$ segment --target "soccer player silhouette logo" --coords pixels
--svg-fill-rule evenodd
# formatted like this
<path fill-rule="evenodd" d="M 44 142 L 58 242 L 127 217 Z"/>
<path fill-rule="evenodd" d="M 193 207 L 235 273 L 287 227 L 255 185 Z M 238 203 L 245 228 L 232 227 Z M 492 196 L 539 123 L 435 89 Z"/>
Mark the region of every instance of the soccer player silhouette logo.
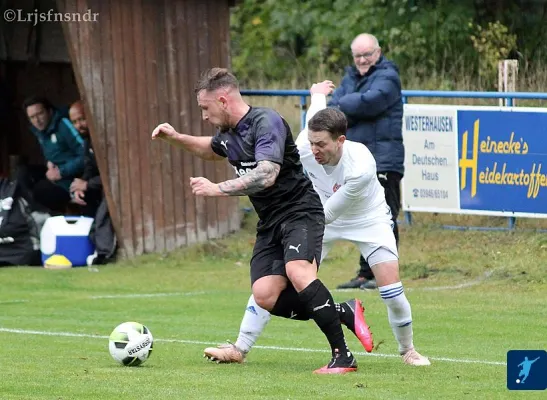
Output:
<path fill-rule="evenodd" d="M 517 383 L 521 383 L 524 384 L 530 372 L 532 364 L 537 361 L 540 357 L 538 357 L 535 359 L 531 361 L 526 356 L 523 361 L 519 364 L 518 363 L 518 367 L 522 367 L 521 371 L 519 373 L 518 378 L 523 377 L 522 381 L 517 380 Z"/>

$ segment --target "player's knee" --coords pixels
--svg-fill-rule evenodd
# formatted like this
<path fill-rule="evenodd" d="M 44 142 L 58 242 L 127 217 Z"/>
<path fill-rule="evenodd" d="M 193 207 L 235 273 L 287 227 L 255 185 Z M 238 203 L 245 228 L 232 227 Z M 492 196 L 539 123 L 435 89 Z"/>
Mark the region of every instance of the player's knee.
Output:
<path fill-rule="evenodd" d="M 389 260 L 375 263 L 370 265 L 378 286 L 380 287 L 382 286 L 391 285 L 400 281 L 398 260 Z M 370 257 L 369 262 L 370 264 Z"/>
<path fill-rule="evenodd" d="M 297 291 L 300 292 L 306 288 L 310 283 L 317 279 L 317 268 L 315 262 L 311 263 L 306 260 L 294 260 L 296 261 L 291 261 L 286 264 L 286 272 L 289 279 Z"/>
<path fill-rule="evenodd" d="M 271 293 L 253 293 L 256 301 L 257 305 L 264 309 L 268 311 L 271 311 L 274 307 L 277 300 L 278 296 L 275 295 Z"/>
<path fill-rule="evenodd" d="M 286 280 L 281 276 L 269 276 L 260 279 L 253 284 L 252 291 L 257 305 L 269 311 L 271 311 L 276 303 L 280 294 L 286 287 Z"/>

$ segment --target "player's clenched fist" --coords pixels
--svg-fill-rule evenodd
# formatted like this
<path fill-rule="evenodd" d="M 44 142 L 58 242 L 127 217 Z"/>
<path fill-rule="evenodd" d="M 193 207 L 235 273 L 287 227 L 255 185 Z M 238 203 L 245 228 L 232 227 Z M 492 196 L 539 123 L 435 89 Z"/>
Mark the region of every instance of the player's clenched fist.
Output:
<path fill-rule="evenodd" d="M 175 138 L 178 136 L 178 132 L 168 123 L 162 123 L 157 126 L 153 131 L 151 137 L 152 140 L 157 139 L 170 139 Z"/>
<path fill-rule="evenodd" d="M 321 94 L 328 95 L 332 93 L 335 87 L 335 86 L 332 81 L 328 80 L 318 83 L 314 83 L 310 89 L 311 94 Z"/>
<path fill-rule="evenodd" d="M 218 185 L 214 183 L 203 177 L 190 177 L 190 183 L 192 190 L 193 194 L 197 196 L 218 196 L 222 195 Z"/>

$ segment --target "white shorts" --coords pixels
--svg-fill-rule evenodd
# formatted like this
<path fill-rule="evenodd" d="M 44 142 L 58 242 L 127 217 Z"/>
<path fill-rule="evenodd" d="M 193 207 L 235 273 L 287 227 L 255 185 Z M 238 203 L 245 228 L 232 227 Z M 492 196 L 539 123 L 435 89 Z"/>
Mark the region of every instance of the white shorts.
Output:
<path fill-rule="evenodd" d="M 373 225 L 358 229 L 339 226 L 326 225 L 324 233 L 322 253 L 321 259 L 324 259 L 336 241 L 348 241 L 357 245 L 364 259 L 368 261 L 370 255 L 380 248 L 384 248 L 388 252 L 382 252 L 377 254 L 378 257 L 374 257 L 374 264 L 387 261 L 391 261 L 398 259 L 398 253 L 394 234 L 391 225 L 391 221 L 387 222 L 378 222 Z"/>

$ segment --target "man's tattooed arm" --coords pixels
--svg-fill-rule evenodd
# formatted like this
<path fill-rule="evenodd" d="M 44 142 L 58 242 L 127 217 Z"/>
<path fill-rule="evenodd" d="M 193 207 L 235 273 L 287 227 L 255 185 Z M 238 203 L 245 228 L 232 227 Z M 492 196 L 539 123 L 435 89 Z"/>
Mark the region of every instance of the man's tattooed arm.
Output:
<path fill-rule="evenodd" d="M 241 196 L 253 194 L 258 192 L 273 185 L 280 171 L 280 165 L 270 161 L 259 161 L 257 167 L 246 174 L 239 178 L 219 183 L 219 188 L 225 195 L 232 196 Z"/>

